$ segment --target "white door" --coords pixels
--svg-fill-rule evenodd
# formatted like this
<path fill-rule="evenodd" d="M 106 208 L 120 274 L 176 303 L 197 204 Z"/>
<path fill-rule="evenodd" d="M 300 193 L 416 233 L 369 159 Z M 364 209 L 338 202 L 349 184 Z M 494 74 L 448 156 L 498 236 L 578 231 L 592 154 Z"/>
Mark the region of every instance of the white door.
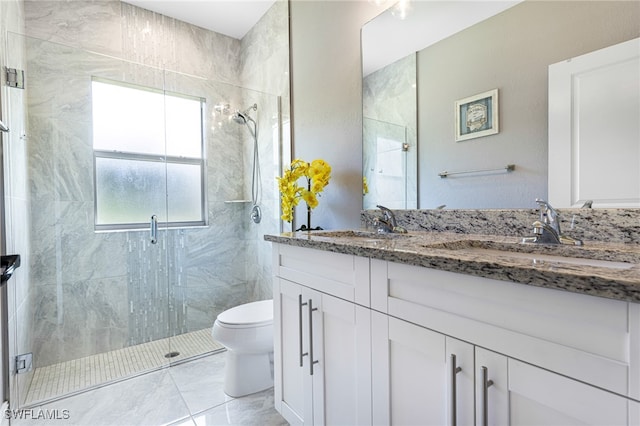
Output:
<path fill-rule="evenodd" d="M 579 207 L 587 200 L 593 200 L 593 207 L 640 207 L 640 39 L 635 39 L 549 66 L 549 149 L 548 200 L 556 207 Z"/>
<path fill-rule="evenodd" d="M 443 425 L 447 423 L 445 336 L 407 322 L 372 311 L 372 357 L 373 383 L 373 425 Z"/>

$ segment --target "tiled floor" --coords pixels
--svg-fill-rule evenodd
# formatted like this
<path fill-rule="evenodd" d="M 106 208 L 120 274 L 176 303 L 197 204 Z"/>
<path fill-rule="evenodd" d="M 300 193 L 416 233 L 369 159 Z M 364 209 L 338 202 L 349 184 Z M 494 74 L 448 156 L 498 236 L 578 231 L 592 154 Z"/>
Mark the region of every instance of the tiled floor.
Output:
<path fill-rule="evenodd" d="M 19 420 L 14 417 L 11 424 L 17 426 L 27 426 L 48 424 L 42 416 L 58 419 L 50 422 L 58 425 L 78 425 L 85 426 L 111 425 L 124 426 L 153 425 L 196 426 L 227 425 L 288 425 L 273 407 L 273 389 L 239 398 L 231 398 L 223 393 L 223 383 L 225 356 L 222 352 L 172 367 L 146 374 L 34 408 L 28 413 L 18 413 L 32 418 Z"/>
<path fill-rule="evenodd" d="M 36 368 L 27 395 L 25 404 L 30 405 L 38 401 L 42 401 L 108 382 L 120 379 L 164 366 L 171 363 L 224 348 L 211 337 L 211 329 L 205 329 L 155 341 L 48 366 Z M 169 358 L 164 357 L 170 352 L 178 352 L 179 355 Z"/>

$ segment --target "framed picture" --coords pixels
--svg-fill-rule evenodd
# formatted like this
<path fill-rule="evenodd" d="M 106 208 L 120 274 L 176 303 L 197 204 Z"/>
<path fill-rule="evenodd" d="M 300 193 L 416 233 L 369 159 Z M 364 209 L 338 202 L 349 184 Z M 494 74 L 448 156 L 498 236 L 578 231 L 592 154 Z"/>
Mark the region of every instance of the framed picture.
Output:
<path fill-rule="evenodd" d="M 455 102 L 456 140 L 457 142 L 499 133 L 498 110 L 498 89 L 488 91 Z"/>

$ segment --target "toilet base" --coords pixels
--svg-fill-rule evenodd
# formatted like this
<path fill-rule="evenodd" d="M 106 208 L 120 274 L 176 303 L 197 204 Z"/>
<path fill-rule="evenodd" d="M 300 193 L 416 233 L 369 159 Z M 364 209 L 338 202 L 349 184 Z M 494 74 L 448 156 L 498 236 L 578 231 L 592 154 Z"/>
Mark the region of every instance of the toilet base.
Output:
<path fill-rule="evenodd" d="M 239 354 L 230 350 L 226 350 L 226 357 L 225 376 L 224 385 L 224 393 L 232 397 L 239 397 L 261 391 L 272 387 L 274 383 L 273 378 L 273 352 L 257 354 Z"/>

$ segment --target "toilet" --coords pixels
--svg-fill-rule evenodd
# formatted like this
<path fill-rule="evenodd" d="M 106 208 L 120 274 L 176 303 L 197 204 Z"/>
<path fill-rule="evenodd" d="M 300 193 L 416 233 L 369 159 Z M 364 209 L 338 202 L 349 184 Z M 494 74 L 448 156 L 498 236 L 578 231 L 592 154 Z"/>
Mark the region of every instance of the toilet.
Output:
<path fill-rule="evenodd" d="M 224 385 L 224 392 L 231 397 L 239 397 L 267 389 L 273 386 L 273 353 L 274 349 L 273 334 L 273 300 L 265 300 L 245 304 L 231 308 L 219 314 L 213 326 L 212 333 L 213 338 L 227 349 Z"/>

